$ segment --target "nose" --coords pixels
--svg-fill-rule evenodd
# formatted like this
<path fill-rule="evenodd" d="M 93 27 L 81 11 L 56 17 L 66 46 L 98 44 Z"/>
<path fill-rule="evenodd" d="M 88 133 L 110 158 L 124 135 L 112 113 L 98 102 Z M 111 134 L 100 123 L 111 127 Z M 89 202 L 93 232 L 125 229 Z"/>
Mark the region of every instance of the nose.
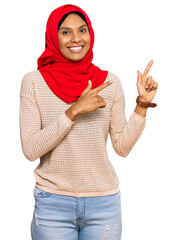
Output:
<path fill-rule="evenodd" d="M 79 42 L 81 39 L 78 33 L 73 33 L 72 37 L 71 42 Z"/>

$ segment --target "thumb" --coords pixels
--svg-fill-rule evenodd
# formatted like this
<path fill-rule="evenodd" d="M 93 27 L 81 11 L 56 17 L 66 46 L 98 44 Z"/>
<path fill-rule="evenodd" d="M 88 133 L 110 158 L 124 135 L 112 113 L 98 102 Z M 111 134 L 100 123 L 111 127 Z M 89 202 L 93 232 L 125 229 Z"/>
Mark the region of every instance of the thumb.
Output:
<path fill-rule="evenodd" d="M 141 73 L 137 70 L 138 75 L 137 78 L 137 85 L 140 85 L 141 83 Z"/>
<path fill-rule="evenodd" d="M 84 91 L 82 92 L 84 93 L 90 91 L 91 87 L 92 89 L 92 83 L 90 79 L 88 82 L 88 84 Z"/>

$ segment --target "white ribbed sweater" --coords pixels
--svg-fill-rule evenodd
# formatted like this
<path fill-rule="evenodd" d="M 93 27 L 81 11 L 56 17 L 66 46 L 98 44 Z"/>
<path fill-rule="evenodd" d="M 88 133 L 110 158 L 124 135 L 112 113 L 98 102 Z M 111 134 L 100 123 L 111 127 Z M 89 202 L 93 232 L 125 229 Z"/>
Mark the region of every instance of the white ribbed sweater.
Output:
<path fill-rule="evenodd" d="M 119 180 L 113 167 L 108 158 L 106 146 L 108 133 L 110 133 L 111 142 L 114 149 L 117 154 L 123 157 L 127 156 L 143 131 L 146 117 L 142 117 L 133 111 L 127 123 L 125 113 L 125 102 L 124 95 L 120 80 L 114 73 L 108 72 L 105 82 L 113 78 L 114 82 L 99 93 L 103 98 L 106 103 L 106 107 L 97 109 L 91 112 L 77 116 L 74 121 L 70 120 L 64 112 L 74 103 L 66 103 L 55 95 L 50 89 L 43 78 L 40 72 L 37 70 L 25 74 L 21 82 L 20 97 L 20 128 L 21 144 L 24 155 L 28 160 L 34 161 L 40 157 L 40 164 L 34 169 L 34 174 L 36 181 L 36 186 L 45 191 L 53 193 L 77 197 L 81 197 L 102 196 L 116 193 L 120 191 L 119 186 Z"/>

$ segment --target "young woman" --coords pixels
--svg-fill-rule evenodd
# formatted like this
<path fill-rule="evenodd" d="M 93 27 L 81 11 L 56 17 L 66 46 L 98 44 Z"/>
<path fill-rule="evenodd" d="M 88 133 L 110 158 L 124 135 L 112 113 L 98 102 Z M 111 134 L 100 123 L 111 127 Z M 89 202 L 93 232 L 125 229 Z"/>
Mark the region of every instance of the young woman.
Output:
<path fill-rule="evenodd" d="M 147 75 L 153 61 L 149 62 L 143 74 L 138 71 L 137 87 L 139 96 L 136 107 L 127 123 L 125 115 L 125 104 L 124 95 L 120 80 L 116 74 L 99 68 L 92 63 L 93 56 L 94 32 L 89 18 L 85 12 L 76 5 L 66 4 L 52 11 L 47 22 L 45 38 L 45 50 L 38 59 L 38 70 L 26 73 L 22 79 L 20 93 L 20 129 L 22 149 L 25 156 L 29 161 L 34 161 L 40 158 L 40 162 L 34 171 L 36 182 L 34 190 L 35 206 L 31 226 L 31 235 L 33 240 L 55 240 L 62 239 L 79 240 L 97 239 L 95 240 L 112 239 L 120 240 L 122 231 L 121 205 L 119 180 L 113 167 L 108 158 L 106 147 L 107 138 L 109 133 L 114 150 L 119 156 L 126 157 L 140 136 L 144 128 L 147 108 L 157 106 L 152 101 L 156 93 L 158 83 Z"/>

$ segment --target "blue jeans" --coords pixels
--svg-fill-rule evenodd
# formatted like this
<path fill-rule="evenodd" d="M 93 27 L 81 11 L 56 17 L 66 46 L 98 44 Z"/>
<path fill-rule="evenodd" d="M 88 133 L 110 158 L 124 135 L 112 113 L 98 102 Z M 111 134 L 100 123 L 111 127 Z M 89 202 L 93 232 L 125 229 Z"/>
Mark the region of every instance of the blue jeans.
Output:
<path fill-rule="evenodd" d="M 32 240 L 101 240 L 121 240 L 122 226 L 120 192 L 111 195 L 91 197 L 75 197 L 69 196 L 50 193 L 42 190 L 35 186 L 34 191 L 35 204 L 31 226 L 31 234 Z"/>

